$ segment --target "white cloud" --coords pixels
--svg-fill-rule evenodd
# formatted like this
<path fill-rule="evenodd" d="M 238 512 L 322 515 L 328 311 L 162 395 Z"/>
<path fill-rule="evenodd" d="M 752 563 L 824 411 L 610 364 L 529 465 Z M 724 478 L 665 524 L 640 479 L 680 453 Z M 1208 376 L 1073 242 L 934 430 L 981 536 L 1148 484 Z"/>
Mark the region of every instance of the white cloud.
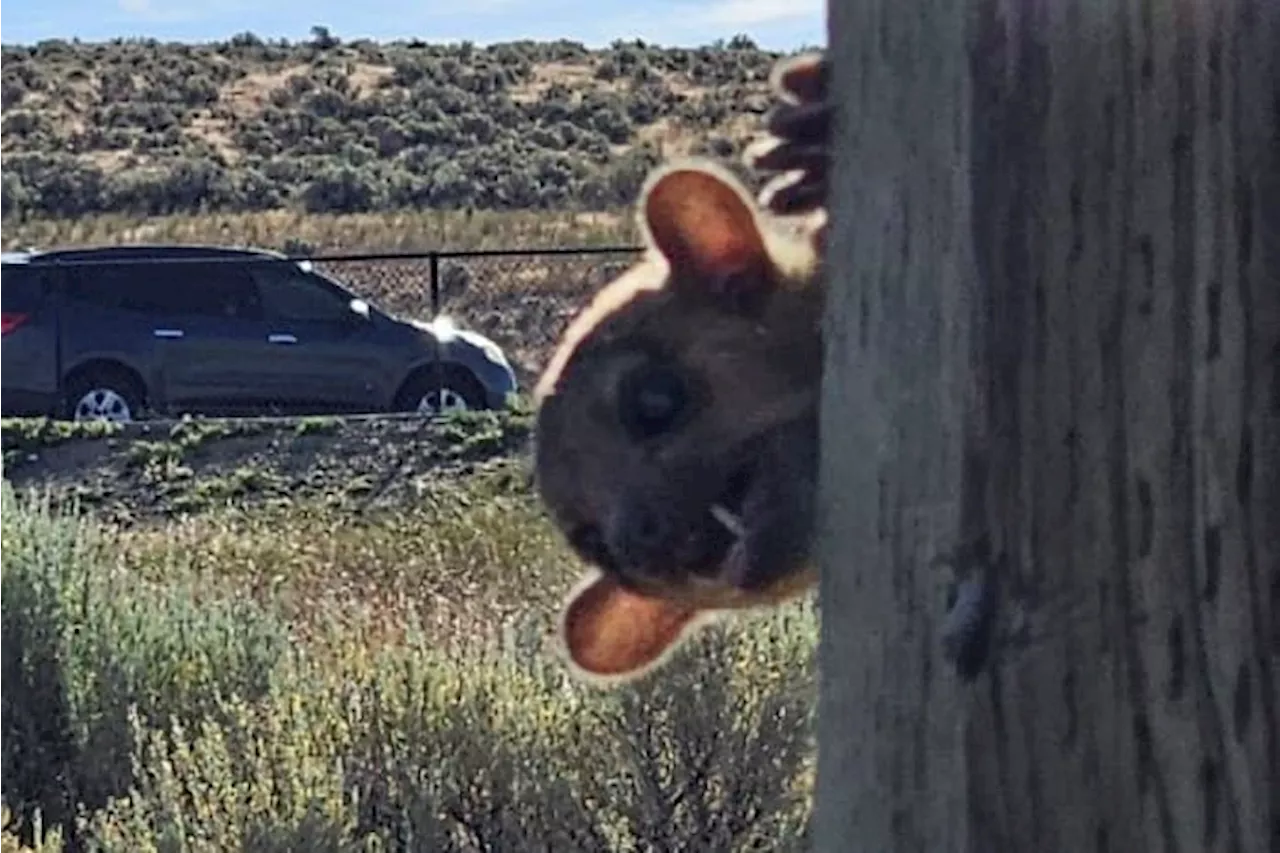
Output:
<path fill-rule="evenodd" d="M 699 20 L 708 25 L 725 26 L 748 26 L 790 20 L 809 18 L 821 19 L 824 15 L 825 0 L 718 0 L 702 9 L 698 15 Z"/>
<path fill-rule="evenodd" d="M 148 15 L 153 11 L 151 3 L 151 0 L 118 0 L 118 7 L 121 11 L 131 15 Z"/>

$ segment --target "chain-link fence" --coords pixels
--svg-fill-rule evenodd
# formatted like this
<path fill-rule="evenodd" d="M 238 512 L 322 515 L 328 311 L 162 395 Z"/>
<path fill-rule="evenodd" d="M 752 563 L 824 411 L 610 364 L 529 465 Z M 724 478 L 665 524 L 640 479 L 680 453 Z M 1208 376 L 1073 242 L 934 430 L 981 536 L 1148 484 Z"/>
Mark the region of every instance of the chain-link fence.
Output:
<path fill-rule="evenodd" d="M 508 356 L 523 388 L 531 387 L 567 322 L 594 292 L 636 260 L 638 247 L 600 247 L 533 250 L 447 251 L 414 254 L 325 256 L 311 259 L 316 267 L 384 309 L 403 316 L 428 319 L 441 313 L 497 342 Z"/>

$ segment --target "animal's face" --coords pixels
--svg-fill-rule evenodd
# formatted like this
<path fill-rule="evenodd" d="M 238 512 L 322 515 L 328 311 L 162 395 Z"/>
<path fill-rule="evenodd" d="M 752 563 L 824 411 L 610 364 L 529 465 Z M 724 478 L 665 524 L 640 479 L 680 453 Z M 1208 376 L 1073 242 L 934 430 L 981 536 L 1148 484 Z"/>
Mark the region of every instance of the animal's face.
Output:
<path fill-rule="evenodd" d="M 706 611 L 771 603 L 799 592 L 812 582 L 808 560 L 816 478 L 818 388 L 821 368 L 821 289 L 804 279 L 814 273 L 808 261 L 784 257 L 762 229 L 751 206 L 732 178 L 706 166 L 668 168 L 651 180 L 641 199 L 641 218 L 652 248 L 647 258 L 603 291 L 571 326 L 537 391 L 536 481 L 550 514 L 578 555 L 599 569 L 572 594 L 563 616 L 562 635 L 574 664 L 598 677 L 635 674 L 653 666 Z"/>

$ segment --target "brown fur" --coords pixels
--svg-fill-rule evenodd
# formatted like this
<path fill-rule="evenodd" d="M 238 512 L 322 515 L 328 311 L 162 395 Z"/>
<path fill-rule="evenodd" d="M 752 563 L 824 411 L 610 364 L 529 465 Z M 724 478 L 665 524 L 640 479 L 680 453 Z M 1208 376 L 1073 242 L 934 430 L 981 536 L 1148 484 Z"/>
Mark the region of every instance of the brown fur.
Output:
<path fill-rule="evenodd" d="M 805 592 L 815 580 L 808 552 L 816 483 L 817 408 L 821 369 L 822 268 L 813 226 L 802 238 L 759 209 L 730 173 L 707 161 L 684 161 L 655 170 L 641 192 L 637 213 L 648 249 L 640 262 L 602 290 L 569 326 L 537 386 L 536 483 L 552 518 L 582 558 L 595 566 L 569 595 L 561 617 L 560 640 L 575 672 L 600 684 L 628 680 L 658 667 L 685 636 L 720 611 L 774 604 Z M 764 167 L 790 170 L 765 189 L 768 199 L 783 212 L 815 215 L 815 187 L 825 188 L 825 167 L 809 146 L 784 135 L 788 126 L 813 131 L 813 111 L 796 116 L 772 116 L 776 143 L 750 154 Z M 747 532 L 735 540 L 711 507 L 729 505 Z M 790 83 L 791 92 L 814 82 L 812 60 Z"/>

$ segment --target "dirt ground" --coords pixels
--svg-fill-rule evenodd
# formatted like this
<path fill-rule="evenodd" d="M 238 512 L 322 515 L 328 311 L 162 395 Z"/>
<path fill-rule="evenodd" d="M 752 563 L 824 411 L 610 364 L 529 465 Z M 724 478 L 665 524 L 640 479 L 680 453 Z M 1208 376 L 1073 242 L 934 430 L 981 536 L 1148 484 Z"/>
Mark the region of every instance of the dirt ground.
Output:
<path fill-rule="evenodd" d="M 45 494 L 60 506 L 74 504 L 107 520 L 128 525 L 199 512 L 230 503 L 241 506 L 315 499 L 356 513 L 413 502 L 430 480 L 463 476 L 485 466 L 506 465 L 526 452 L 530 422 L 525 415 L 483 412 L 434 423 L 417 417 L 333 417 L 157 422 L 110 428 L 31 420 L 7 420 L 3 423 L 4 477 L 22 494 Z"/>

